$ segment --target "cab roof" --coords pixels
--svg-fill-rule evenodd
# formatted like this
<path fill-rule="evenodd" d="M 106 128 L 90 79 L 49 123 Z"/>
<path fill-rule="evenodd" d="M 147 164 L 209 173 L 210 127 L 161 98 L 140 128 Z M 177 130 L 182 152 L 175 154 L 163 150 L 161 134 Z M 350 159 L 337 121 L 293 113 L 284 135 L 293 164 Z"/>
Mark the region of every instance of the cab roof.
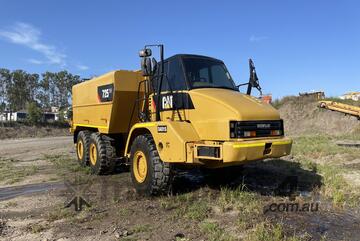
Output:
<path fill-rule="evenodd" d="M 222 62 L 223 64 L 223 61 L 218 59 L 207 56 L 191 54 L 178 54 L 174 55 L 170 57 L 165 59 L 164 62 L 174 59 L 178 59 L 179 60 L 185 58 L 198 58 L 207 59 L 218 62 Z"/>

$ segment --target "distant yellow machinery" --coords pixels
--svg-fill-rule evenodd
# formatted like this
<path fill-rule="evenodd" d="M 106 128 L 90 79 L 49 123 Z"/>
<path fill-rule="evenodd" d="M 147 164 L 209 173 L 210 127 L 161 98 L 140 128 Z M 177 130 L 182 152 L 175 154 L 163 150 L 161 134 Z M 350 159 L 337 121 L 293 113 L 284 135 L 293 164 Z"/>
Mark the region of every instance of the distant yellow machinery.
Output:
<path fill-rule="evenodd" d="M 269 104 L 264 103 L 250 95 L 253 87 L 260 89 L 252 61 L 250 61 L 250 77 L 247 94 L 241 94 L 222 61 L 210 57 L 194 55 L 176 55 L 164 60 L 163 55 L 163 45 L 157 45 L 160 49 L 160 60 L 159 64 L 154 58 L 150 59 L 152 46 L 146 46 L 140 53 L 142 71 L 115 71 L 73 86 L 73 117 L 71 127 L 79 163 L 83 165 L 89 165 L 94 174 L 109 174 L 117 164 L 130 164 L 132 182 L 139 193 L 149 195 L 167 193 L 170 189 L 175 167 L 183 166 L 190 167 L 201 166 L 218 170 L 261 159 L 284 156 L 290 153 L 292 143 L 291 139 L 284 137 L 284 128 L 278 112 Z"/>
<path fill-rule="evenodd" d="M 360 121 L 360 107 L 355 106 L 341 103 L 332 101 L 319 101 L 319 107 L 322 108 L 331 110 L 343 113 L 349 115 L 350 115 L 357 117 Z"/>

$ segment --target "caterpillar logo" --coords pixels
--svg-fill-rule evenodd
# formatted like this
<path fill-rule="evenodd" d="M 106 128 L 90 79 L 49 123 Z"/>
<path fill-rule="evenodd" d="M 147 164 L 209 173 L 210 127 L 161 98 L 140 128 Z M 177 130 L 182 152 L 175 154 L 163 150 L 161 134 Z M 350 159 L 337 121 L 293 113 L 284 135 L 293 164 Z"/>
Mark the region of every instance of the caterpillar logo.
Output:
<path fill-rule="evenodd" d="M 272 126 L 269 124 L 257 124 L 257 128 L 269 128 Z"/>
<path fill-rule="evenodd" d="M 173 107 L 173 96 L 171 95 L 166 95 L 168 96 L 163 96 L 162 99 L 162 108 L 163 110 L 172 109 Z"/>
<path fill-rule="evenodd" d="M 164 111 L 186 109 L 194 109 L 194 106 L 191 99 L 189 94 L 187 93 L 178 93 L 174 92 L 176 93 L 170 93 L 162 94 L 161 93 L 159 101 L 160 101 L 158 104 L 158 99 L 156 95 L 153 99 L 155 107 L 159 107 L 160 111 Z"/>

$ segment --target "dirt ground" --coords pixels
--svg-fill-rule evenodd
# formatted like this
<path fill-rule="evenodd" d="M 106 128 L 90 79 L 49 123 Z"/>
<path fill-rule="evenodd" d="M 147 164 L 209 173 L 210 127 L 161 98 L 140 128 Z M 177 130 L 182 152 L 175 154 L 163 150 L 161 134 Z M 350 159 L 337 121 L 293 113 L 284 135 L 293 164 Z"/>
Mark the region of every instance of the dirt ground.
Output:
<path fill-rule="evenodd" d="M 331 138 L 316 137 L 295 139 L 293 155 L 282 159 L 262 161 L 248 165 L 239 170 L 238 177 L 226 185 L 216 182 L 209 182 L 206 176 L 200 170 L 184 171 L 179 170 L 176 177 L 172 195 L 150 198 L 138 197 L 132 187 L 128 171 L 121 167 L 115 174 L 101 177 L 89 175 L 89 169 L 77 166 L 72 137 L 49 137 L 0 141 L 0 240 L 184 240 L 335 240 L 358 240 L 360 227 L 359 190 L 360 163 L 358 158 L 360 151 L 356 149 L 336 148 Z M 299 177 L 296 194 L 291 200 L 287 193 L 288 188 L 283 189 L 279 188 L 286 179 L 295 176 Z M 303 207 L 307 204 L 318 204 L 318 210 L 289 211 L 282 207 L 289 204 L 297 203 Z M 81 211 L 74 211 L 75 205 L 64 208 L 74 197 L 82 197 L 90 206 L 83 205 Z M 328 147 L 335 151 L 329 153 Z M 311 145 L 315 139 L 319 142 Z M 327 168 L 333 165 L 334 169 Z M 340 166 L 343 171 L 339 173 Z M 315 145 L 316 149 L 310 149 Z"/>

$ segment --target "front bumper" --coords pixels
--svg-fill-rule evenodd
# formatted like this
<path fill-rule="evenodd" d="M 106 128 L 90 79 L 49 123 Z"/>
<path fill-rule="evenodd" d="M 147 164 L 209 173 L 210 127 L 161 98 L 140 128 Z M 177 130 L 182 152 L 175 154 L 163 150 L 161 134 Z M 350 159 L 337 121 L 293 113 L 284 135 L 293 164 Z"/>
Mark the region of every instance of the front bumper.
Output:
<path fill-rule="evenodd" d="M 208 164 L 214 165 L 215 163 L 220 164 L 228 165 L 235 164 L 242 164 L 251 161 L 259 160 L 269 158 L 276 158 L 288 155 L 290 154 L 292 145 L 292 139 L 284 137 L 283 138 L 271 139 L 252 140 L 236 141 L 228 141 L 220 143 L 194 145 L 194 154 L 195 162 L 207 165 Z M 211 148 L 217 148 L 218 150 L 216 157 L 206 156 L 202 156 L 198 155 L 200 148 L 203 148 L 205 146 Z"/>
<path fill-rule="evenodd" d="M 241 162 L 258 160 L 268 158 L 277 158 L 283 156 L 289 155 L 291 151 L 292 144 L 292 140 L 288 138 L 283 138 L 279 139 L 273 139 L 257 141 L 230 142 L 223 142 L 223 163 L 232 162 L 237 162 L 241 161 Z"/>

